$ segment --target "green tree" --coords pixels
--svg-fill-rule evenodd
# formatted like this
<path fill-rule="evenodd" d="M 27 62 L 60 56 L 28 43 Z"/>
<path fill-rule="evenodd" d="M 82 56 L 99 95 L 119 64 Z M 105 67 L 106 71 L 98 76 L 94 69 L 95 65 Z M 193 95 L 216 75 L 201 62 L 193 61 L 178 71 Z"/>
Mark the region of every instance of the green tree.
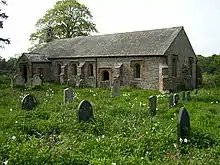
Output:
<path fill-rule="evenodd" d="M 7 19 L 8 17 L 5 13 L 1 12 L 0 13 L 0 28 L 3 29 L 3 20 Z M 0 37 L 0 41 L 6 44 L 10 44 L 10 40 L 5 38 Z M 4 5 L 8 5 L 7 4 L 5 0 L 1 0 L 0 3 Z M 0 11 L 3 11 L 1 9 L 0 7 Z M 0 47 L 3 47 L 2 44 Z"/>
<path fill-rule="evenodd" d="M 53 8 L 47 11 L 43 18 L 39 19 L 36 24 L 36 28 L 37 28 L 36 32 L 31 34 L 30 37 L 30 41 L 32 41 L 32 44 L 36 44 L 35 46 L 44 42 L 45 42 L 45 36 L 48 28 L 51 27 L 51 28 L 53 32 L 54 38 L 60 39 L 67 38 L 72 38 L 76 36 L 86 36 L 90 35 L 91 32 L 97 32 L 96 26 L 92 21 L 92 17 L 91 13 L 88 8 L 84 4 L 80 4 L 77 0 L 59 0 L 54 6 Z"/>

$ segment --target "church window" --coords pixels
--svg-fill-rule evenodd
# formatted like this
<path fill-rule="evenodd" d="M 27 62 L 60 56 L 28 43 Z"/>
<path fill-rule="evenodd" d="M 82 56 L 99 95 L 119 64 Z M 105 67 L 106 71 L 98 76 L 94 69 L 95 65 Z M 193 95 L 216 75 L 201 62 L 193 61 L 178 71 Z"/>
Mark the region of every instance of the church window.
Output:
<path fill-rule="evenodd" d="M 72 67 L 72 73 L 73 75 L 77 75 L 77 68 L 76 64 L 73 64 Z"/>
<path fill-rule="evenodd" d="M 93 66 L 94 65 L 90 64 L 88 66 L 88 75 L 89 77 L 94 76 L 93 71 Z"/>
<path fill-rule="evenodd" d="M 173 58 L 172 63 L 172 76 L 176 77 L 177 75 L 177 59 L 175 58 Z"/>
<path fill-rule="evenodd" d="M 140 64 L 135 64 L 135 72 L 134 75 L 135 73 L 135 78 L 140 78 Z"/>

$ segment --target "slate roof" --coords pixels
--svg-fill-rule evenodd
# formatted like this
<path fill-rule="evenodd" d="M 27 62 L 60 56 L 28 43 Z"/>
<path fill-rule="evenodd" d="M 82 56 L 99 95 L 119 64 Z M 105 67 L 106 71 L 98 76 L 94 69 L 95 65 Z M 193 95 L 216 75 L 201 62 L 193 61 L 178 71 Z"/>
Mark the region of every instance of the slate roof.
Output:
<path fill-rule="evenodd" d="M 121 56 L 129 56 L 152 55 L 164 55 L 164 54 L 178 34 L 183 27 L 179 25 L 179 27 L 166 28 L 160 29 L 141 31 L 130 32 L 110 34 L 103 35 L 85 36 L 66 39 L 62 39 L 53 41 L 48 43 L 46 43 L 30 52 L 32 54 L 38 54 L 48 56 L 48 58 L 77 57 L 98 57 Z"/>
<path fill-rule="evenodd" d="M 45 55 L 39 54 L 35 54 L 25 53 L 25 54 L 29 61 L 30 60 L 32 62 L 51 62 L 47 59 L 49 58 Z"/>

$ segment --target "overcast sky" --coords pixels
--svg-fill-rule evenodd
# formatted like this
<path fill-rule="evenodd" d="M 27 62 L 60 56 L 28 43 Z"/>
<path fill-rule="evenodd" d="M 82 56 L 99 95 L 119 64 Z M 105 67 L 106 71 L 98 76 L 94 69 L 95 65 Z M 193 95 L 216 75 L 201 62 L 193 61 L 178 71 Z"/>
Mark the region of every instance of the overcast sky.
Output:
<path fill-rule="evenodd" d="M 176 26 L 184 26 L 186 32 L 197 55 L 198 53 L 206 56 L 220 53 L 220 0 L 78 0 L 88 6 L 94 18 L 94 21 L 100 34 L 123 32 L 141 30 L 145 30 L 159 28 L 164 28 Z M 16 54 L 26 52 L 30 45 L 29 37 L 31 33 L 35 31 L 35 24 L 39 18 L 43 16 L 48 9 L 52 8 L 57 0 L 7 0 L 9 6 L 3 7 L 3 11 L 9 16 L 8 20 L 4 22 L 4 29 L 0 31 L 1 37 L 9 37 L 11 40 L 11 45 L 0 51 L 0 56 L 7 58 L 12 57 Z"/>

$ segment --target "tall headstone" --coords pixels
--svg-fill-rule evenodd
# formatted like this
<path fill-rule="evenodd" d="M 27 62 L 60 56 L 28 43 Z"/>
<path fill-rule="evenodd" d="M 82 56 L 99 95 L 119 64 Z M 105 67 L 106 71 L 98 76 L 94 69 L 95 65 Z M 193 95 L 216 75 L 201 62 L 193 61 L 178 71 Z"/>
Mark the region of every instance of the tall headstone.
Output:
<path fill-rule="evenodd" d="M 34 108 L 37 104 L 37 100 L 36 99 L 33 95 L 29 94 L 25 96 L 24 97 L 21 102 L 22 106 L 22 109 L 26 109 L 30 110 Z"/>
<path fill-rule="evenodd" d="M 25 79 L 19 74 L 17 74 L 12 78 L 11 83 L 12 88 L 20 87 L 24 87 L 25 85 Z"/>
<path fill-rule="evenodd" d="M 149 99 L 149 112 L 152 116 L 156 115 L 156 111 L 157 101 L 157 97 L 155 96 L 150 96 Z"/>
<path fill-rule="evenodd" d="M 184 102 L 186 101 L 185 95 L 185 91 L 184 90 L 181 94 L 181 101 Z"/>
<path fill-rule="evenodd" d="M 173 95 L 172 94 L 168 96 L 168 107 L 173 107 L 174 106 L 173 102 L 174 103 L 173 99 Z"/>
<path fill-rule="evenodd" d="M 41 79 L 39 74 L 34 74 L 32 81 L 32 87 L 38 87 L 42 85 L 42 79 Z"/>
<path fill-rule="evenodd" d="M 88 121 L 93 118 L 93 111 L 91 103 L 88 101 L 85 100 L 81 101 L 78 107 L 77 116 L 77 118 L 78 122 L 83 121 Z"/>
<path fill-rule="evenodd" d="M 175 93 L 173 96 L 173 105 L 176 106 L 177 106 L 179 99 L 179 94 Z"/>
<path fill-rule="evenodd" d="M 190 93 L 190 91 L 187 91 L 186 94 L 186 100 L 189 101 L 191 100 Z"/>
<path fill-rule="evenodd" d="M 73 102 L 74 97 L 73 99 L 74 95 L 73 97 L 73 89 L 71 88 L 67 88 L 63 90 L 65 91 L 64 92 L 63 99 L 64 103 L 70 102 L 69 103 Z"/>
<path fill-rule="evenodd" d="M 184 107 L 181 107 L 181 108 L 179 112 L 178 121 L 177 128 L 178 138 L 185 138 L 189 136 L 190 130 L 190 120 L 189 115 L 187 111 Z"/>
<path fill-rule="evenodd" d="M 120 81 L 117 79 L 115 79 L 113 83 L 113 86 L 111 88 L 111 96 L 114 97 L 120 97 Z"/>

